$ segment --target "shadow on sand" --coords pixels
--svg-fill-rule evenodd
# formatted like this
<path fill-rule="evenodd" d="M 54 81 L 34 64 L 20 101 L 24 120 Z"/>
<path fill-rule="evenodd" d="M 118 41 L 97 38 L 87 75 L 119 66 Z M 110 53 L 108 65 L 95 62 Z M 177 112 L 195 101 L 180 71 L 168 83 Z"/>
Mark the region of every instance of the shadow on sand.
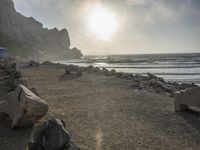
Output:
<path fill-rule="evenodd" d="M 182 112 L 177 112 L 177 114 L 181 116 L 186 121 L 194 128 L 198 130 L 200 134 L 200 111 L 196 109 L 192 108 L 188 109 L 190 110 L 180 111 Z"/>
<path fill-rule="evenodd" d="M 12 149 L 18 150 L 22 150 L 26 148 L 27 144 L 31 134 L 32 127 L 26 128 L 11 129 L 11 120 L 4 114 L 0 113 L 0 145 L 0 149 L 3 150 L 14 150 Z"/>

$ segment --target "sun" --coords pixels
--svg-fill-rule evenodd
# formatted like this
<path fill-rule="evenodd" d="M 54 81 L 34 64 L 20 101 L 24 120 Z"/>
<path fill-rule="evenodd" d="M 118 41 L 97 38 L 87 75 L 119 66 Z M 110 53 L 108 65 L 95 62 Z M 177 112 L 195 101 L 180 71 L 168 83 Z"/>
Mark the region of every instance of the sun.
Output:
<path fill-rule="evenodd" d="M 88 27 L 90 31 L 90 32 L 94 33 L 97 37 L 103 40 L 109 40 L 113 34 L 114 33 L 116 32 L 118 25 L 117 18 L 116 20 L 116 15 L 105 8 L 103 6 L 99 5 L 94 5 L 90 10 L 88 23 Z"/>

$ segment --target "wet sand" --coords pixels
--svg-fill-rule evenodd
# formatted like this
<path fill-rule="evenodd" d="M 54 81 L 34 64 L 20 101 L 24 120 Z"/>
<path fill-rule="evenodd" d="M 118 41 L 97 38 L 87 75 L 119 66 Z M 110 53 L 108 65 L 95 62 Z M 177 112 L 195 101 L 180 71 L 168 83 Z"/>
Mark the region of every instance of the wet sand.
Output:
<path fill-rule="evenodd" d="M 53 116 L 61 118 L 65 121 L 67 130 L 70 132 L 74 141 L 79 145 L 82 150 L 140 150 L 149 149 L 153 150 L 157 149 L 178 150 L 200 149 L 200 118 L 199 114 L 188 111 L 186 112 L 174 112 L 174 100 L 165 95 L 153 93 L 144 90 L 137 92 L 130 88 L 131 81 L 102 75 L 98 75 L 94 73 L 84 73 L 81 77 L 69 75 L 70 76 L 64 76 L 64 70 L 58 67 L 42 65 L 38 67 L 27 67 L 21 68 L 22 73 L 28 80 L 30 86 L 36 88 L 41 98 L 47 101 L 50 107 L 48 114 L 48 116 Z M 30 134 L 31 129 L 11 130 L 8 126 L 9 121 L 5 121 L 5 116 L 0 116 L 0 150 L 23 150 Z"/>

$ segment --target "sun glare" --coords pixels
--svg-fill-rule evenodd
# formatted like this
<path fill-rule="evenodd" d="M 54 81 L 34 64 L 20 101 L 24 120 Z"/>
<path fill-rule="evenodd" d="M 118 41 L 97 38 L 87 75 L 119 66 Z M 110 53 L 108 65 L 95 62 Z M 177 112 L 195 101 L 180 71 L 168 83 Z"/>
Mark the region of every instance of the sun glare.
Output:
<path fill-rule="evenodd" d="M 89 16 L 88 26 L 90 31 L 93 33 L 99 38 L 103 40 L 109 40 L 112 35 L 117 29 L 118 23 L 115 15 L 111 12 L 106 9 L 100 5 L 95 5 L 97 6 L 93 6 L 90 11 Z"/>

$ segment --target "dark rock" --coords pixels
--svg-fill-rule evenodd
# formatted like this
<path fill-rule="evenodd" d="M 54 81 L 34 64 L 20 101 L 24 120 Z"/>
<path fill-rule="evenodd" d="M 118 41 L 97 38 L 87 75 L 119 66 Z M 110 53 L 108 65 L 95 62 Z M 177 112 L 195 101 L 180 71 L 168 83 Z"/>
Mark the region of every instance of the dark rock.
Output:
<path fill-rule="evenodd" d="M 156 76 L 155 75 L 148 72 L 147 75 L 149 79 L 149 80 L 153 79 L 163 82 L 165 82 L 164 79 Z"/>
<path fill-rule="evenodd" d="M 142 81 L 146 81 L 147 80 L 143 75 L 139 74 L 135 74 L 133 78 L 134 78 L 134 80 L 138 82 Z"/>
<path fill-rule="evenodd" d="M 82 74 L 82 70 L 78 67 L 80 66 L 72 65 L 66 65 L 65 68 L 65 75 L 66 75 L 74 73 L 78 75 L 79 76 L 83 75 Z"/>
<path fill-rule="evenodd" d="M 118 76 L 119 78 L 125 73 L 121 72 L 116 72 L 115 76 L 116 75 L 117 78 Z"/>
<path fill-rule="evenodd" d="M 29 88 L 35 95 L 39 96 L 38 92 L 37 92 L 36 88 L 32 88 L 34 87 L 30 88 Z"/>
<path fill-rule="evenodd" d="M 101 71 L 101 73 L 105 75 L 109 75 L 109 70 L 105 68 L 102 68 Z"/>
<path fill-rule="evenodd" d="M 49 61 L 45 61 L 41 64 L 45 65 L 49 65 L 53 64 L 53 63 Z"/>
<path fill-rule="evenodd" d="M 30 61 L 28 65 L 31 67 L 32 66 L 39 66 L 39 62 L 33 61 L 34 60 Z"/>
<path fill-rule="evenodd" d="M 28 87 L 28 83 L 26 78 L 21 78 L 17 79 L 12 79 L 10 80 L 10 84 L 11 90 L 15 90 L 20 84 L 26 86 L 24 87 Z"/>
<path fill-rule="evenodd" d="M 98 73 L 102 72 L 100 71 L 102 70 L 98 67 L 94 67 L 96 68 L 93 68 L 93 72 Z"/>
<path fill-rule="evenodd" d="M 156 78 L 158 77 L 153 74 L 148 72 L 147 75 L 149 78 L 150 79 L 158 79 Z"/>
<path fill-rule="evenodd" d="M 193 83 L 192 84 L 182 83 L 181 86 L 182 90 L 194 88 L 199 87 Z"/>
<path fill-rule="evenodd" d="M 12 72 L 10 75 L 11 79 L 18 79 L 22 77 L 21 72 L 19 71 L 15 71 L 17 72 Z"/>
<path fill-rule="evenodd" d="M 79 150 L 79 149 L 74 143 L 70 141 L 70 136 L 68 132 L 67 132 L 65 128 L 65 124 L 62 120 L 53 118 L 50 119 L 43 123 L 38 127 L 34 129 L 33 134 L 29 142 L 28 146 L 28 150 Z"/>
<path fill-rule="evenodd" d="M 90 65 L 87 67 L 87 69 L 89 72 L 93 70 L 94 66 Z"/>
<path fill-rule="evenodd" d="M 17 68 L 17 64 L 15 63 L 11 63 L 13 64 L 9 65 L 9 70 L 15 70 L 16 72 Z"/>
<path fill-rule="evenodd" d="M 130 80 L 133 78 L 133 74 L 129 73 L 122 73 L 119 77 L 123 79 Z"/>
<path fill-rule="evenodd" d="M 67 69 L 65 69 L 65 75 L 67 75 L 71 74 L 71 71 Z"/>
<path fill-rule="evenodd" d="M 145 88 L 143 84 L 141 83 L 136 83 L 138 82 L 131 84 L 130 87 L 134 90 L 141 90 Z"/>
<path fill-rule="evenodd" d="M 116 70 L 114 69 L 113 68 L 110 72 L 111 75 L 115 75 L 116 74 Z"/>

